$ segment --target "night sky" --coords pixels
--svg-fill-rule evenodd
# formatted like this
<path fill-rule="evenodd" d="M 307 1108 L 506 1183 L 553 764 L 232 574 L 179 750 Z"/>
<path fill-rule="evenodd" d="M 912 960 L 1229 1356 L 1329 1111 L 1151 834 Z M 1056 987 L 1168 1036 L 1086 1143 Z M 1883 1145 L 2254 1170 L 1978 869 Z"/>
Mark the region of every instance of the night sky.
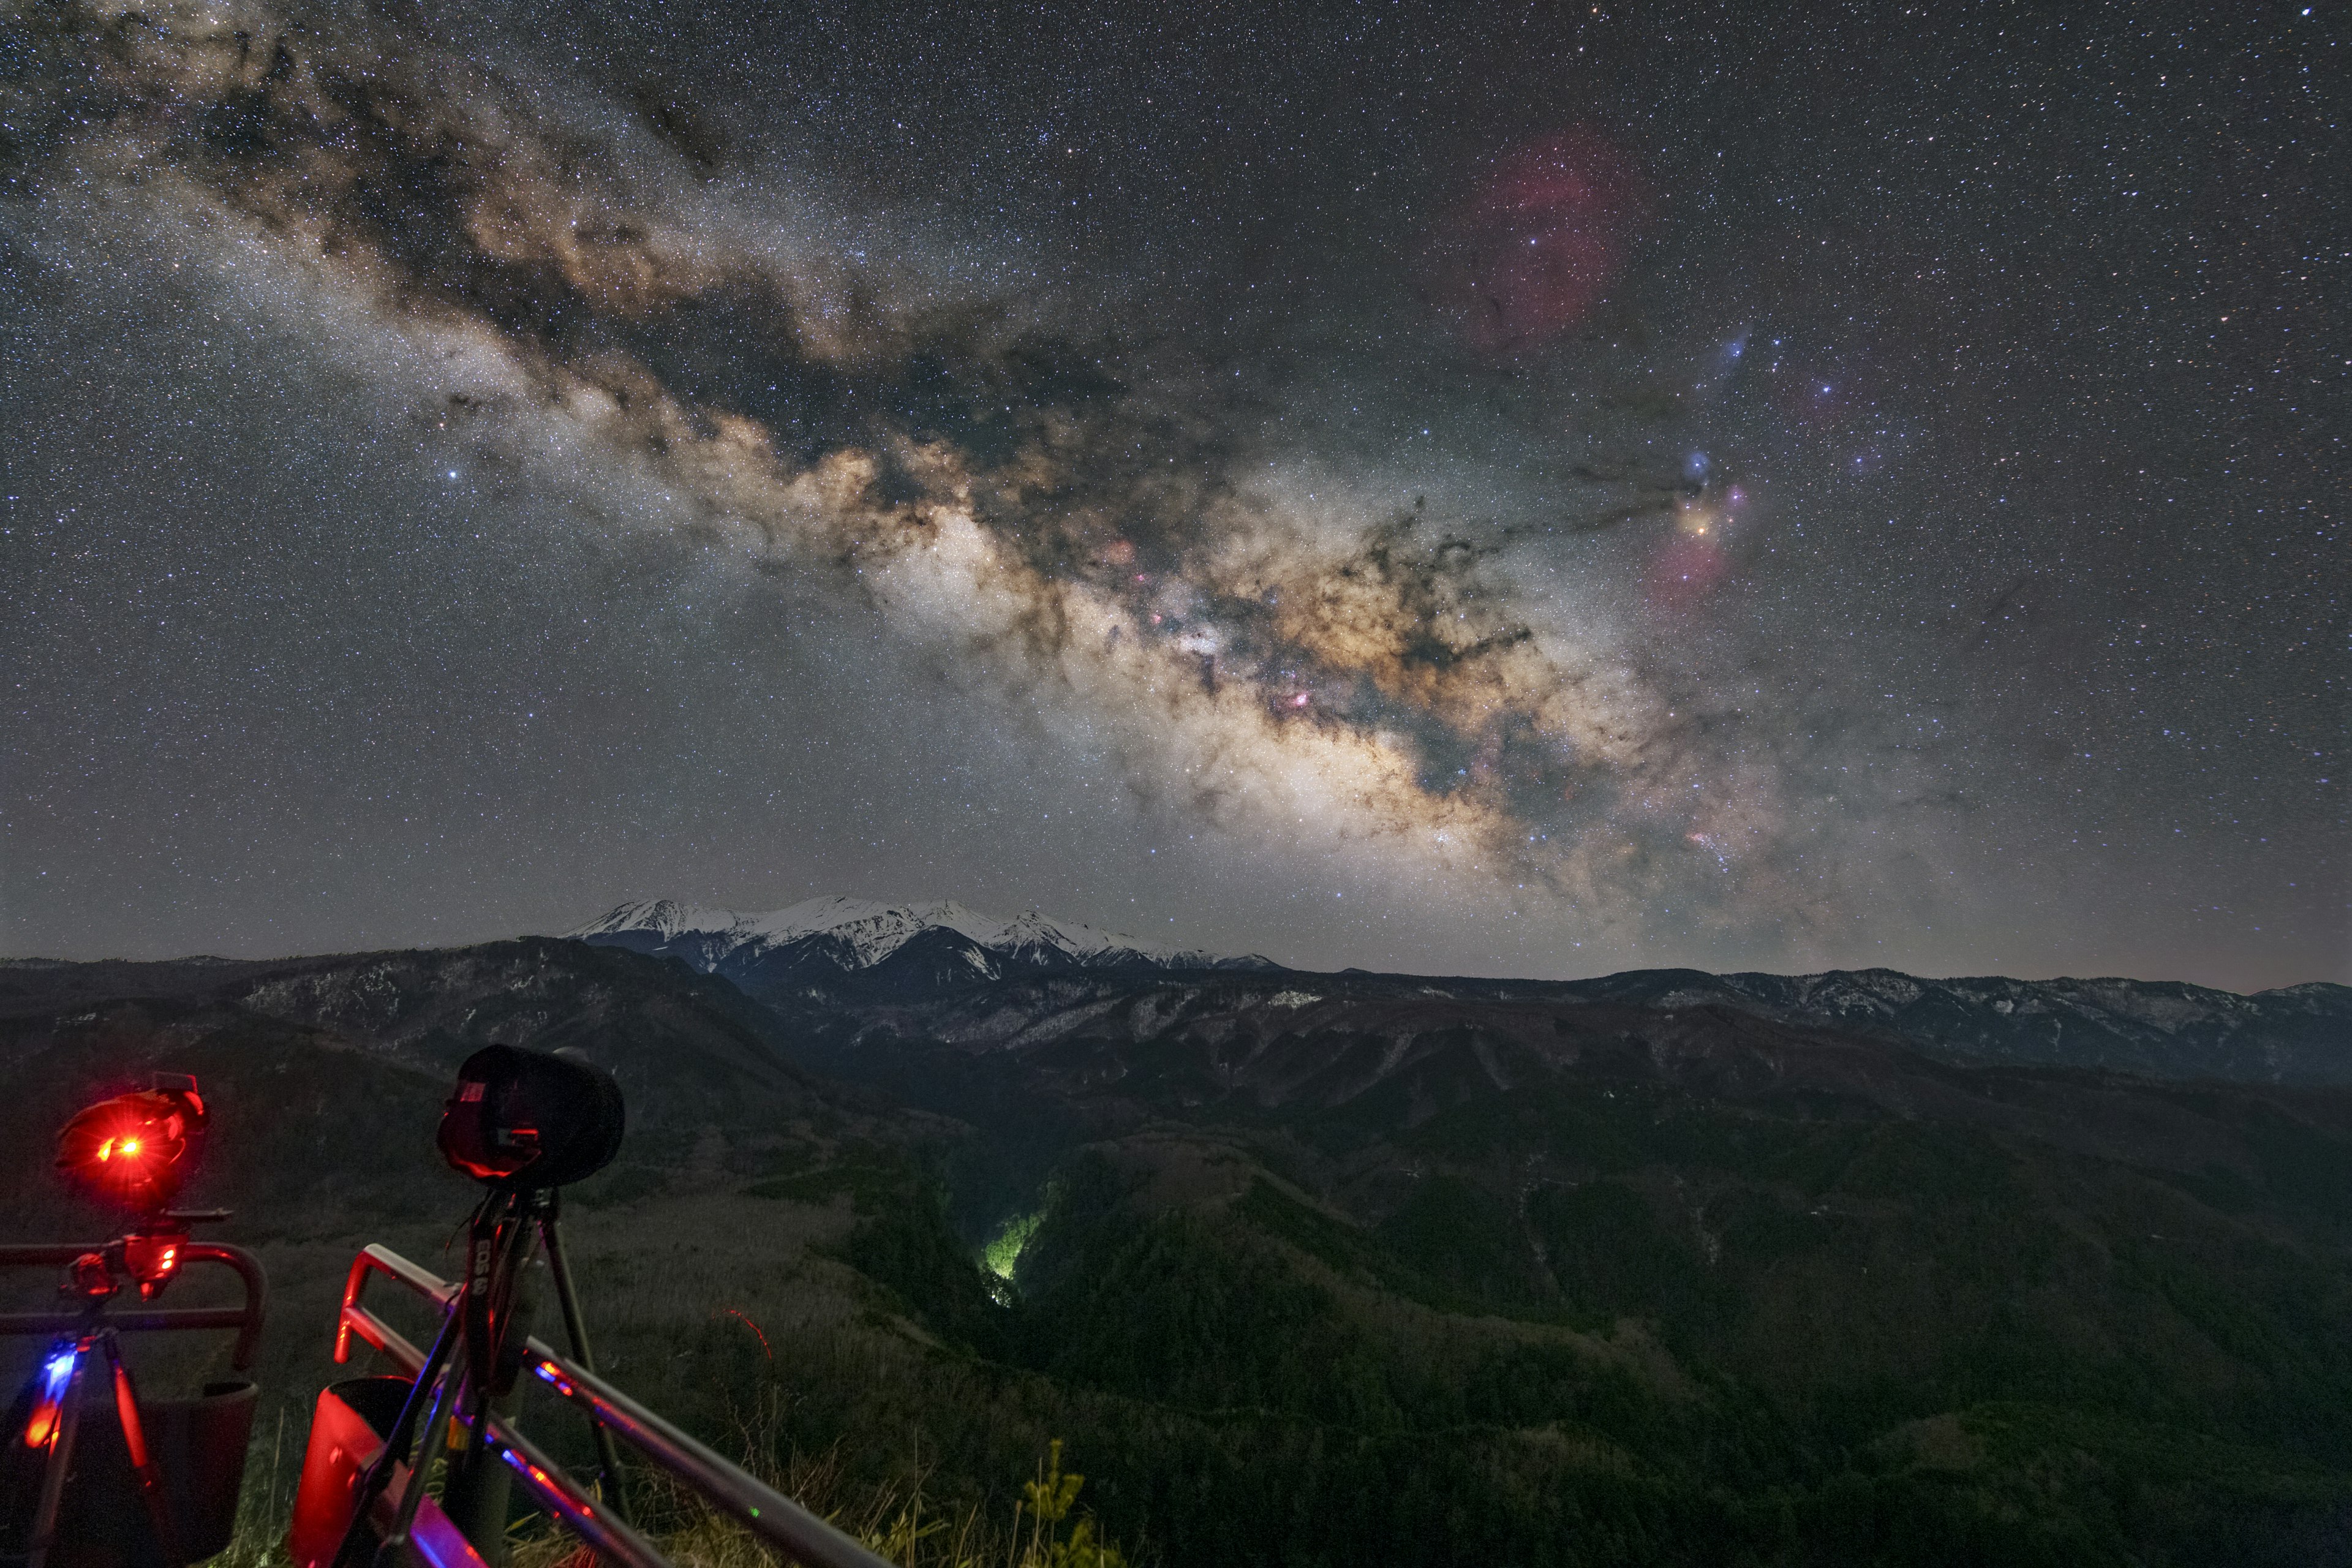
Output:
<path fill-rule="evenodd" d="M 2147 975 L 2242 988 L 2352 975 L 2343 768 L 2352 153 L 2342 5 L 1278 5 L 466 7 L 38 6 L 0 26 L 0 405 L 7 692 L 0 952 L 73 957 L 333 951 L 565 930 L 635 896 L 768 910 L 821 892 L 951 899 L 1307 965 L 1569 976 L 1637 966 Z"/>

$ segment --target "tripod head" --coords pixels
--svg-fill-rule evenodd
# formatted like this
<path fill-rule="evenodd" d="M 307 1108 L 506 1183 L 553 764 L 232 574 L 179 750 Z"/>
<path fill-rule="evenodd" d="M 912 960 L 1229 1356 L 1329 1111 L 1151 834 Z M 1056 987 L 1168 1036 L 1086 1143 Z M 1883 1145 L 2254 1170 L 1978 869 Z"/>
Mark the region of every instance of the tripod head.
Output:
<path fill-rule="evenodd" d="M 68 1183 L 130 1215 L 126 1231 L 106 1242 L 0 1246 L 0 1267 L 62 1267 L 60 1310 L 0 1314 L 0 1334 L 47 1337 L 50 1347 L 16 1401 L 23 1426 L 0 1438 L 0 1553 L 36 1568 L 185 1562 L 219 1552 L 233 1531 L 257 1390 L 243 1378 L 210 1383 L 196 1398 L 142 1400 L 119 1345 L 121 1333 L 165 1330 L 237 1330 L 231 1366 L 241 1374 L 253 1363 L 266 1308 L 266 1285 L 258 1261 L 239 1248 L 191 1240 L 193 1226 L 227 1217 L 226 1211 L 179 1210 L 169 1206 L 194 1167 L 209 1116 L 193 1077 L 158 1073 L 148 1089 L 115 1096 L 76 1113 L 59 1132 L 56 1164 Z M 161 1309 L 150 1306 L 189 1263 L 223 1264 L 241 1277 L 246 1297 L 242 1308 Z M 112 1310 L 126 1287 L 135 1287 L 138 1307 Z M 76 1449 L 87 1424 L 97 1439 Z"/>
<path fill-rule="evenodd" d="M 69 1266 L 59 1292 L 97 1312 L 127 1285 L 134 1286 L 141 1302 L 154 1302 L 178 1275 L 184 1262 L 197 1255 L 190 1247 L 190 1228 L 194 1224 L 216 1222 L 229 1218 L 229 1210 L 172 1211 L 151 1216 L 140 1227 L 79 1254 Z"/>
<path fill-rule="evenodd" d="M 191 1225 L 227 1218 L 226 1210 L 177 1211 L 169 1206 L 196 1163 L 210 1118 L 194 1076 L 157 1072 L 147 1089 L 122 1094 L 87 1108 L 69 1120 L 58 1135 L 56 1164 L 69 1184 L 111 1206 L 130 1210 L 133 1222 L 123 1235 L 74 1261 L 64 1291 L 91 1303 L 104 1302 L 125 1283 L 135 1284 L 142 1302 L 157 1299 L 180 1269 Z"/>

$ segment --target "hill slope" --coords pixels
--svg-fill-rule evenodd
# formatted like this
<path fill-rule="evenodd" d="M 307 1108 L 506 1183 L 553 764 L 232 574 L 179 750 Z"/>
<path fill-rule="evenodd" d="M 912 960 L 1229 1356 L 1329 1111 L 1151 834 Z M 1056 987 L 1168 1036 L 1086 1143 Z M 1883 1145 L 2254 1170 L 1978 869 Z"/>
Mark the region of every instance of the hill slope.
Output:
<path fill-rule="evenodd" d="M 555 940 L 258 964 L 14 965 L 0 971 L 0 1142 L 11 1191 L 45 1189 L 48 1131 L 78 1100 L 152 1065 L 198 1072 L 220 1112 L 199 1201 L 235 1203 L 281 1289 L 268 1375 L 299 1425 L 351 1247 L 382 1237 L 430 1262 L 471 1195 L 430 1153 L 448 1068 L 487 1038 L 583 1045 L 622 1077 L 633 1116 L 622 1165 L 575 1191 L 568 1211 L 597 1343 L 622 1383 L 727 1443 L 761 1409 L 767 1435 L 882 1483 L 974 1497 L 1064 1436 L 1110 1532 L 1167 1562 L 1360 1563 L 2352 1563 L 2352 1090 L 2323 1085 L 2199 1082 L 1956 1059 L 1897 1044 L 1883 1020 L 1932 994 L 1866 974 L 1791 994 L 1754 977 L 1628 976 L 1562 985 L 1065 963 L 958 982 L 893 962 L 922 952 L 928 929 L 892 932 L 874 963 L 760 1002 L 681 959 Z M 2149 988 L 2092 1005 L 2128 1021 Z"/>
<path fill-rule="evenodd" d="M 1065 1401 L 1139 1401 L 1187 1436 L 1143 1446 L 1108 1415 L 1069 1434 L 1118 1457 L 1186 1562 L 1250 1555 L 1311 1497 L 1319 1540 L 1284 1560 L 1344 1562 L 1422 1530 L 1405 1499 L 1452 1498 L 1444 1552 L 1416 1560 L 1548 1561 L 1538 1542 L 1606 1542 L 1560 1561 L 1811 1561 L 1836 1540 L 1839 1559 L 1908 1562 L 2352 1562 L 2352 1090 L 2330 1085 L 2183 1083 L 2102 1070 L 1996 1063 L 1895 1043 L 1884 1010 L 1847 1007 L 1853 1027 L 1813 1020 L 1849 995 L 1902 996 L 1889 976 L 1832 977 L 1808 997 L 1673 974 L 1555 986 L 1358 975 L 1166 973 L 1024 977 L 886 1000 L 780 1002 L 809 1061 L 974 1126 L 955 1198 L 971 1233 L 997 1229 L 1022 1300 L 992 1330 L 962 1307 L 925 1318 L 935 1331 L 1048 1374 Z M 946 1297 L 930 1276 L 896 1275 L 873 1255 L 912 1312 Z M 2164 994 L 2150 985 L 2097 1004 L 2117 1017 Z M 1978 982 L 1983 1005 L 2018 995 Z"/>

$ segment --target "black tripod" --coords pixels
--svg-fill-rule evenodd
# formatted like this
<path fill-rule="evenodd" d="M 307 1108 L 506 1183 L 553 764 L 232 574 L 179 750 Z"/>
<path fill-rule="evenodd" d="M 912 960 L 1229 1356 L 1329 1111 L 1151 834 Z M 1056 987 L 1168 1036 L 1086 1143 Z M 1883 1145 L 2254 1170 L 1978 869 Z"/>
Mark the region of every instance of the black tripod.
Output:
<path fill-rule="evenodd" d="M 446 1305 L 440 1327 L 379 1454 L 360 1479 L 350 1521 L 331 1568 L 362 1568 L 371 1510 L 400 1466 L 417 1461 L 373 1562 L 386 1566 L 401 1562 L 425 1491 L 426 1474 L 435 1455 L 446 1450 L 448 1423 L 462 1418 L 468 1431 L 462 1451 L 448 1462 L 441 1503 L 443 1510 L 480 1553 L 495 1563 L 502 1558 L 508 1491 L 506 1473 L 488 1448 L 490 1410 L 511 1394 L 527 1355 L 531 1303 L 520 1289 L 534 1242 L 543 1247 L 575 1362 L 593 1370 L 590 1347 L 562 1241 L 557 1188 L 491 1187 L 469 1224 L 466 1277 Z M 616 1454 L 607 1429 L 598 1421 L 593 1426 L 605 1508 L 627 1523 Z"/>
<path fill-rule="evenodd" d="M 56 1540 L 67 1478 L 72 1472 L 85 1386 L 95 1369 L 110 1382 L 122 1436 L 163 1563 L 177 1568 L 184 1562 L 174 1546 L 175 1533 L 161 1476 L 149 1451 L 144 1423 L 132 1378 L 122 1359 L 116 1328 L 103 1321 L 103 1302 L 114 1292 L 110 1279 L 108 1289 L 86 1308 L 87 1329 L 70 1341 L 60 1342 L 45 1362 L 40 1375 L 42 1386 L 22 1439 L 28 1447 L 47 1447 L 38 1499 L 24 1559 L 25 1568 L 44 1568 Z M 85 1271 L 77 1264 L 77 1283 Z"/>
<path fill-rule="evenodd" d="M 0 1249 L 0 1263 L 67 1262 L 61 1294 L 77 1305 L 68 1312 L 0 1317 L 0 1333 L 59 1333 L 35 1375 L 26 1423 L 17 1438 L 26 1449 L 46 1449 L 38 1490 L 24 1547 L 24 1568 L 43 1568 L 57 1542 L 68 1477 L 74 1472 L 84 1405 L 101 1380 L 110 1392 L 127 1458 L 152 1531 L 155 1552 L 162 1563 L 177 1568 L 185 1559 L 162 1473 L 151 1449 L 151 1427 L 120 1346 L 121 1329 L 239 1327 L 236 1365 L 248 1363 L 259 1324 L 260 1272 L 248 1257 L 233 1248 L 193 1243 L 187 1235 L 190 1223 L 225 1218 L 225 1211 L 167 1211 L 136 1231 L 94 1247 L 11 1247 Z M 154 1300 L 187 1262 L 227 1262 L 247 1278 L 247 1305 L 243 1310 L 132 1310 L 117 1316 L 109 1309 L 125 1286 L 135 1285 L 142 1302 Z"/>

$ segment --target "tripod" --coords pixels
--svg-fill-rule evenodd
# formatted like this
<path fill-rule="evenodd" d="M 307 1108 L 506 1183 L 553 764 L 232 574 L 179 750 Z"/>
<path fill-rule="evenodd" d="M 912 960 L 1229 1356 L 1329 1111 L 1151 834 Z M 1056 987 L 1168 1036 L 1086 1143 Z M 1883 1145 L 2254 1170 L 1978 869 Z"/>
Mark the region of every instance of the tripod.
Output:
<path fill-rule="evenodd" d="M 142 1300 L 152 1300 L 175 1276 L 184 1258 L 226 1256 L 230 1249 L 189 1245 L 188 1222 L 226 1217 L 223 1214 L 178 1212 L 154 1216 L 155 1225 L 72 1256 L 60 1293 L 79 1303 L 70 1332 L 55 1342 L 35 1376 L 36 1392 L 21 1438 L 25 1447 L 46 1450 L 37 1498 L 26 1543 L 24 1568 L 44 1568 L 57 1540 L 68 1479 L 73 1473 L 83 1408 L 92 1384 L 101 1380 L 110 1385 L 121 1436 L 162 1563 L 177 1568 L 184 1562 L 163 1479 L 150 1450 L 149 1426 L 131 1373 L 122 1357 L 117 1322 L 109 1317 L 109 1305 L 126 1284 L 136 1284 Z M 135 1313 L 131 1326 L 148 1327 L 208 1325 L 217 1313 Z M 40 1326 L 44 1320 L 36 1318 L 22 1327 Z M 48 1249 L 9 1249 L 41 1254 Z"/>
<path fill-rule="evenodd" d="M 442 1510 L 485 1559 L 499 1561 L 505 1538 L 506 1474 L 490 1461 L 488 1414 L 514 1389 L 530 1338 L 530 1303 L 519 1289 L 535 1241 L 544 1250 L 575 1361 L 593 1369 L 587 1335 L 562 1241 L 558 1189 L 493 1185 L 469 1221 L 466 1279 L 447 1300 L 437 1332 L 379 1453 L 362 1476 L 332 1568 L 362 1568 L 370 1512 L 398 1468 L 418 1456 L 392 1521 L 372 1560 L 385 1568 L 401 1561 L 415 1522 L 434 1455 L 448 1448 L 448 1426 L 461 1419 L 468 1431 L 461 1452 L 447 1462 Z M 616 1452 L 605 1426 L 591 1417 L 605 1509 L 627 1523 Z"/>
<path fill-rule="evenodd" d="M 85 1382 L 94 1364 L 101 1363 L 110 1380 L 122 1435 L 163 1560 L 174 1568 L 184 1561 L 173 1547 L 174 1532 L 160 1475 L 149 1452 L 138 1398 L 113 1328 L 100 1324 L 55 1351 L 44 1366 L 45 1389 L 23 1438 L 29 1447 L 47 1447 L 39 1497 L 25 1561 L 26 1568 L 44 1568 L 56 1538 L 67 1478 L 72 1472 Z"/>

